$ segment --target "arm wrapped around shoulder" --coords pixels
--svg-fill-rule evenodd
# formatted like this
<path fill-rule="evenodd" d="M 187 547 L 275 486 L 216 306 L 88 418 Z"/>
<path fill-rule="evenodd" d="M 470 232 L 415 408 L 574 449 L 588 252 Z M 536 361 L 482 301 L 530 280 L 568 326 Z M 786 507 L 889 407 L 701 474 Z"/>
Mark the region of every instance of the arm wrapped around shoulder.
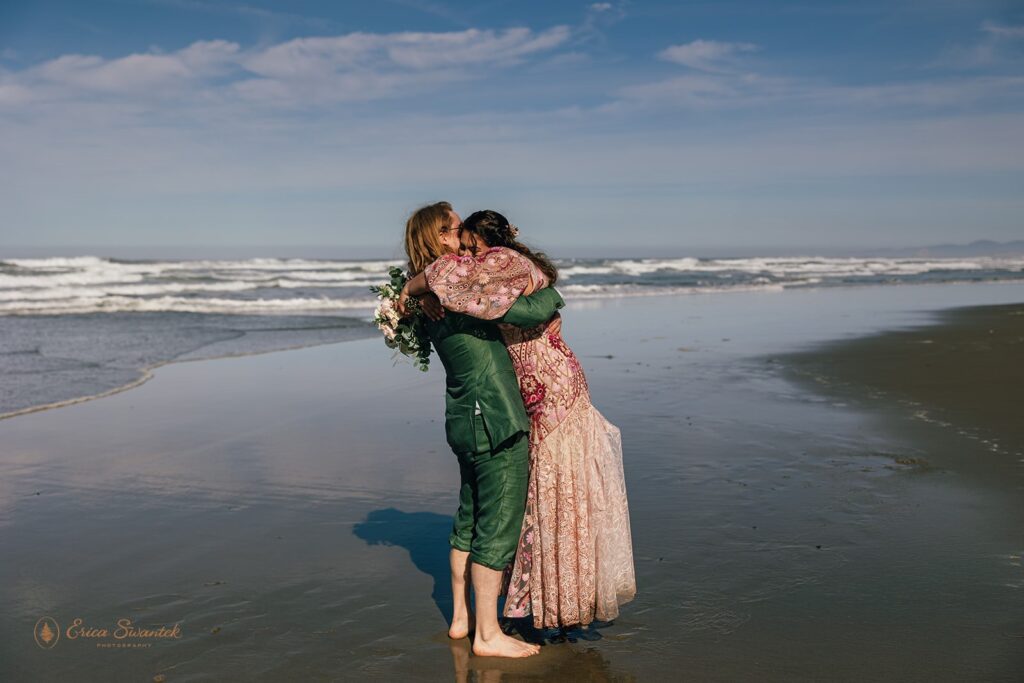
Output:
<path fill-rule="evenodd" d="M 519 297 L 507 312 L 497 322 L 506 323 L 526 328 L 535 326 L 550 320 L 557 310 L 564 307 L 565 303 L 560 294 L 554 288 L 548 287 L 529 295 Z"/>
<path fill-rule="evenodd" d="M 511 249 L 501 247 L 489 249 L 484 255 L 477 257 L 448 254 L 439 258 L 425 268 L 424 272 L 428 286 L 437 296 L 440 302 L 446 309 L 486 320 L 495 320 L 504 315 L 518 298 L 533 285 L 531 260 Z"/>

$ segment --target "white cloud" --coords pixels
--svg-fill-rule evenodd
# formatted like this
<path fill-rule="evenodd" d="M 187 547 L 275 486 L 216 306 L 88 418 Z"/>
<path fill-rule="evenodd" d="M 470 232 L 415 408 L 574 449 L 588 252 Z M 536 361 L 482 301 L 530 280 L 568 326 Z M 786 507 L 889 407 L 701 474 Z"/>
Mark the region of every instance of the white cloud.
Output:
<path fill-rule="evenodd" d="M 129 93 L 151 88 L 171 85 L 211 76 L 232 60 L 240 48 L 237 44 L 219 40 L 198 42 L 171 54 L 147 53 L 132 54 L 120 58 L 107 60 L 96 56 L 80 55 L 65 55 L 28 69 L 22 74 L 14 74 L 22 87 L 31 88 L 35 85 L 58 85 L 109 92 Z"/>
<path fill-rule="evenodd" d="M 947 78 L 916 82 L 889 83 L 859 86 L 849 86 L 837 85 L 806 88 L 798 94 L 803 101 L 814 104 L 831 104 L 837 106 L 865 106 L 876 109 L 886 109 L 902 106 L 942 109 L 950 108 L 956 109 L 984 102 L 1015 101 L 1019 104 L 1024 100 L 1024 76 L 979 76 L 964 78 Z"/>
<path fill-rule="evenodd" d="M 618 91 L 618 95 L 627 100 L 658 104 L 667 104 L 696 108 L 720 107 L 729 102 L 737 102 L 745 98 L 743 92 L 729 80 L 710 75 L 684 75 L 660 81 L 624 87 Z"/>
<path fill-rule="evenodd" d="M 240 47 L 237 43 L 221 40 L 212 40 L 210 41 L 198 41 L 179 51 L 175 54 L 186 66 L 205 75 L 215 72 L 221 67 L 231 62 L 240 51 Z"/>
<path fill-rule="evenodd" d="M 619 88 L 613 94 L 620 99 L 605 106 L 607 111 L 621 111 L 634 107 L 666 107 L 697 110 L 727 109 L 742 110 L 770 106 L 789 107 L 815 107 L 822 111 L 855 110 L 865 112 L 908 107 L 933 110 L 956 109 L 982 103 L 1009 102 L 1020 104 L 1024 101 L 1024 76 L 980 75 L 966 78 L 953 77 L 848 85 L 813 78 L 764 75 L 738 68 L 738 54 L 760 49 L 752 43 L 734 43 L 709 40 L 696 40 L 689 43 L 668 47 L 657 54 L 660 59 L 688 66 L 695 70 L 684 75 Z M 983 48 L 992 48 L 992 39 L 978 47 L 974 59 L 979 60 L 985 57 Z M 1014 27 L 998 27 L 987 25 L 986 30 L 1007 30 Z"/>
<path fill-rule="evenodd" d="M 397 65 L 420 69 L 442 66 L 465 66 L 491 63 L 505 65 L 518 63 L 525 57 L 534 53 L 546 51 L 563 44 L 569 37 L 569 27 L 559 26 L 537 34 L 526 28 L 513 28 L 501 33 L 472 29 L 459 33 L 437 34 L 415 33 L 396 34 L 386 48 L 391 60 Z"/>
<path fill-rule="evenodd" d="M 416 93 L 444 84 L 471 79 L 472 75 L 463 70 L 435 70 L 415 72 L 385 72 L 366 70 L 345 71 L 319 78 L 255 78 L 235 82 L 230 87 L 230 93 L 250 102 L 278 108 L 300 110 L 312 107 L 347 102 L 366 102 Z"/>
<path fill-rule="evenodd" d="M 668 107 L 697 110 L 729 109 L 744 110 L 773 106 L 788 109 L 813 107 L 820 111 L 869 113 L 907 107 L 928 110 L 958 109 L 984 103 L 1004 102 L 1024 105 L 1024 76 L 994 76 L 956 77 L 927 80 L 856 85 L 835 84 L 816 80 L 746 74 L 691 74 L 621 88 L 616 93 L 620 100 L 609 107 L 613 110 L 621 110 L 627 105 Z"/>
<path fill-rule="evenodd" d="M 0 108 L 5 107 L 15 108 L 30 103 L 33 99 L 31 91 L 27 88 L 16 83 L 6 83 L 0 82 Z"/>
<path fill-rule="evenodd" d="M 1018 26 L 1011 26 L 999 25 L 992 22 L 984 22 L 982 25 L 982 30 L 996 37 L 1009 39 L 1024 38 L 1024 25 Z"/>
<path fill-rule="evenodd" d="M 335 37 L 294 39 L 244 57 L 241 63 L 247 71 L 260 77 L 237 82 L 231 88 L 246 99 L 287 106 L 347 101 L 365 101 L 420 91 L 439 84 L 469 79 L 491 68 L 504 67 L 520 63 L 532 56 L 548 52 L 568 41 L 570 30 L 563 25 L 539 32 L 524 28 L 513 28 L 502 31 L 472 29 L 445 33 L 408 32 L 389 34 L 354 33 Z"/>
<path fill-rule="evenodd" d="M 369 65 L 369 56 L 378 40 L 379 36 L 361 33 L 353 33 L 334 37 L 298 38 L 248 54 L 241 60 L 246 70 L 263 77 L 288 79 L 295 78 L 322 78 L 342 70 L 352 69 Z"/>
<path fill-rule="evenodd" d="M 77 97 L 77 91 L 88 90 L 147 100 L 188 84 L 188 93 L 199 99 L 240 97 L 246 100 L 293 106 L 336 101 L 375 99 L 481 74 L 488 69 L 520 64 L 531 57 L 553 51 L 568 41 L 571 30 L 564 25 L 537 32 L 521 27 L 501 31 L 472 29 L 455 32 L 352 33 L 329 37 L 299 38 L 265 47 L 242 50 L 238 44 L 222 40 L 200 41 L 170 54 L 154 51 L 110 59 L 89 55 L 67 54 L 18 72 L 0 72 L 0 105 L 14 106 L 35 100 L 52 101 Z"/>
<path fill-rule="evenodd" d="M 732 70 L 735 55 L 740 52 L 747 52 L 757 50 L 757 46 L 750 43 L 733 43 L 698 39 L 686 44 L 671 46 L 658 53 L 658 57 L 663 60 L 683 65 L 698 70 L 715 72 Z"/>
<path fill-rule="evenodd" d="M 620 0 L 616 3 L 608 2 L 593 3 L 588 6 L 582 23 L 577 30 L 577 39 L 604 41 L 604 30 L 623 19 L 626 15 L 626 7 L 628 3 L 626 0 Z"/>
<path fill-rule="evenodd" d="M 1024 38 L 1024 26 L 1010 25 L 1002 25 L 987 21 L 982 23 L 980 30 L 985 35 L 974 44 L 953 44 L 946 47 L 938 57 L 926 64 L 924 68 L 952 68 L 965 70 L 1003 66 L 1021 66 L 1020 53 L 1012 43 L 1016 40 Z"/>

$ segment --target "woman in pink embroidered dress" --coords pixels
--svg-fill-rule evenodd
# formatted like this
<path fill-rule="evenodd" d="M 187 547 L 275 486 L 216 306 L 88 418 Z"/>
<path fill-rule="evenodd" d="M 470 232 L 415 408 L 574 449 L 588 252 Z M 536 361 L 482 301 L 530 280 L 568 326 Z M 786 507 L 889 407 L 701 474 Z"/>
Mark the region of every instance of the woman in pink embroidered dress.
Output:
<path fill-rule="evenodd" d="M 532 614 L 535 628 L 561 627 L 615 619 L 620 605 L 634 598 L 636 592 L 631 537 L 619 429 L 607 421 L 591 403 L 585 375 L 576 357 L 561 338 L 561 316 L 557 313 L 550 321 L 529 330 L 499 323 L 517 375 L 526 409 L 531 418 L 529 483 L 526 509 L 516 557 L 504 574 L 505 617 L 523 617 Z M 496 211 L 480 211 L 469 216 L 462 224 L 465 245 L 476 255 L 445 254 L 424 269 L 427 284 L 446 309 L 485 319 L 496 319 L 505 314 L 518 297 L 551 285 L 558 273 L 543 254 L 535 254 L 516 240 L 518 230 Z"/>

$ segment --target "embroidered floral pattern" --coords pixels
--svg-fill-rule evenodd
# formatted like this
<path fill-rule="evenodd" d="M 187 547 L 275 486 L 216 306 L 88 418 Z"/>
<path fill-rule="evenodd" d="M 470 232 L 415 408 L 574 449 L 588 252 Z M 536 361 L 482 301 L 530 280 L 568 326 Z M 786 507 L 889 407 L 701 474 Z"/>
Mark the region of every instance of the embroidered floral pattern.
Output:
<path fill-rule="evenodd" d="M 539 410 L 546 395 L 546 388 L 544 384 L 537 379 L 535 375 L 528 374 L 519 378 L 521 394 L 528 414 L 533 414 Z"/>
<path fill-rule="evenodd" d="M 549 321 L 530 329 L 498 324 L 520 382 L 521 393 L 531 419 L 529 480 L 525 514 L 515 560 L 503 573 L 502 594 L 506 595 L 504 616 L 524 617 L 532 614 L 535 627 L 540 628 L 614 620 L 620 605 L 632 599 L 636 592 L 631 537 L 619 431 L 591 404 L 588 385 L 579 361 L 561 337 L 561 315 L 557 314 Z M 510 249 L 494 248 L 477 257 L 444 256 L 426 268 L 428 283 L 446 308 L 487 319 L 500 318 L 529 286 L 547 287 L 547 279 L 531 260 Z"/>
<path fill-rule="evenodd" d="M 503 614 L 512 618 L 532 615 L 535 628 L 587 624 L 594 620 L 609 621 L 618 616 L 619 606 L 635 597 L 636 591 L 629 516 L 622 463 L 620 431 L 582 396 L 562 425 L 539 443 L 531 443 L 531 461 L 526 510 L 518 549 L 510 571 L 505 571 L 502 593 L 507 595 Z"/>
<path fill-rule="evenodd" d="M 424 270 L 429 286 L 446 308 L 480 318 L 492 320 L 502 316 L 514 303 L 517 298 L 530 286 L 533 263 L 514 250 L 502 247 L 494 247 L 477 257 L 452 254 L 444 255 L 427 266 Z"/>

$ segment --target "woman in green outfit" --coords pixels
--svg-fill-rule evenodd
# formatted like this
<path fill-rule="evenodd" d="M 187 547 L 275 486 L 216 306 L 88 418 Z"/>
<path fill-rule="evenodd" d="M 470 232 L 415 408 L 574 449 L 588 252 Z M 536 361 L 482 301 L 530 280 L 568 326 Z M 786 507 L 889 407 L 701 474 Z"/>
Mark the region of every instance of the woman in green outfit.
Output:
<path fill-rule="evenodd" d="M 453 312 L 427 322 L 431 341 L 446 370 L 446 438 L 459 460 L 461 481 L 459 506 L 449 538 L 454 607 L 449 637 L 465 638 L 474 627 L 468 604 L 471 585 L 476 597 L 474 650 L 475 655 L 518 657 L 535 655 L 540 647 L 505 635 L 497 624 L 497 603 L 503 572 L 514 559 L 525 510 L 528 480 L 530 419 L 521 398 L 517 376 L 496 322 L 531 328 L 549 320 L 564 303 L 556 291 L 550 288 L 518 300 L 499 321 L 487 321 Z M 448 203 L 442 202 L 418 209 L 407 222 L 406 239 L 410 276 L 418 275 L 426 264 L 458 249 L 460 219 Z M 398 307 L 404 315 L 404 298 Z"/>

